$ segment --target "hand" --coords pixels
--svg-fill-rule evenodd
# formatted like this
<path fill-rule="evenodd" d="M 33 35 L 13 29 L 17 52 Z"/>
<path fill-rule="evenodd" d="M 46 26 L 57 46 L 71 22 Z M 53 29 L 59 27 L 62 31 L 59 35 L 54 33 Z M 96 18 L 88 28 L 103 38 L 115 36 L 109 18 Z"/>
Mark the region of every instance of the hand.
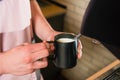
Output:
<path fill-rule="evenodd" d="M 45 43 L 43 42 L 44 43 L 30 44 L 26 44 L 26 43 L 22 45 L 16 47 L 3 53 L 0 57 L 1 59 L 0 58 L 1 63 L 0 61 L 0 65 L 2 72 L 2 74 L 7 74 L 22 75 L 31 73 L 37 69 L 46 67 L 48 63 L 47 64 L 47 60 L 46 58 L 49 54 L 48 55 L 48 50 Z M 40 59 L 40 61 L 37 60 Z"/>
<path fill-rule="evenodd" d="M 78 55 L 77 56 L 79 60 L 82 56 L 82 45 L 80 40 L 78 40 Z"/>

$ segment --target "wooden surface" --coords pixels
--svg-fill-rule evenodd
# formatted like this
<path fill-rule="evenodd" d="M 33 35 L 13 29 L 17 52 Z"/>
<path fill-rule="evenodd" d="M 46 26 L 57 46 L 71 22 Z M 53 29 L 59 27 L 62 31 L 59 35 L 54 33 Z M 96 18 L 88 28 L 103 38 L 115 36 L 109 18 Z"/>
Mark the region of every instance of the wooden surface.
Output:
<path fill-rule="evenodd" d="M 120 61 L 118 60 L 113 61 L 111 64 L 110 64 L 97 72 L 85 80 L 95 80 L 100 76 L 108 71 L 119 64 L 120 64 Z"/>
<path fill-rule="evenodd" d="M 66 11 L 67 10 L 63 8 L 51 3 L 47 2 L 45 2 L 49 5 L 42 7 L 41 8 L 41 9 L 45 17 L 48 18 L 62 14 L 64 14 Z"/>
<path fill-rule="evenodd" d="M 62 70 L 61 74 L 68 80 L 86 80 L 86 79 L 94 74 L 100 70 L 107 66 L 113 62 L 117 60 L 117 58 L 106 48 L 102 45 L 99 41 L 92 38 L 86 37 L 87 36 L 82 36 L 80 39 L 82 43 L 83 47 L 83 55 L 81 59 L 78 59 L 77 65 L 73 68 L 72 69 Z"/>

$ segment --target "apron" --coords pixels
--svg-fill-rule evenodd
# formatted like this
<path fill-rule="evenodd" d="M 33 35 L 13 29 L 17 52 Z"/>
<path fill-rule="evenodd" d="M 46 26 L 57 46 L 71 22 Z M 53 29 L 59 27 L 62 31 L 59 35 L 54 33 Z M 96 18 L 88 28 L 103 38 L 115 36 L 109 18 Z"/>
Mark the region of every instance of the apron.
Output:
<path fill-rule="evenodd" d="M 31 42 L 32 35 L 30 22 L 31 16 L 30 5 L 30 1 L 28 0 L 0 0 L 0 52 L 2 52 L 12 48 L 16 46 L 20 45 L 25 42 Z M 35 72 L 33 73 L 21 76 L 17 76 L 10 74 L 6 74 L 0 75 L 0 80 L 37 80 L 36 74 Z"/>

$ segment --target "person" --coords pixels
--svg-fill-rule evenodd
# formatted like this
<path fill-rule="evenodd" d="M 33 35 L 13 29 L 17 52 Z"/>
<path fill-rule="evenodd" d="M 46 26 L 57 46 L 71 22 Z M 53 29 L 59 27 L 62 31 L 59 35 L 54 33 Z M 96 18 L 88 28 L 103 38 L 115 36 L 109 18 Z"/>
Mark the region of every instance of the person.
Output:
<path fill-rule="evenodd" d="M 49 24 L 42 13 L 40 8 L 36 0 L 0 0 L 0 80 L 37 80 L 37 78 L 35 72 L 37 69 L 44 68 L 48 65 L 47 60 L 47 56 L 49 56 L 49 49 L 48 49 L 49 47 L 52 51 L 54 46 L 52 46 L 46 43 L 46 41 L 54 40 L 54 36 L 58 34 L 63 33 L 61 32 L 55 31 Z M 43 42 L 37 43 L 31 43 L 33 36 L 33 30 L 34 30 L 36 35 L 41 39 L 43 40 Z M 82 57 L 81 56 L 81 50 L 82 46 L 79 42 L 78 53 L 78 58 Z M 41 79 L 42 80 L 42 76 Z M 41 60 L 38 60 L 39 59 Z"/>

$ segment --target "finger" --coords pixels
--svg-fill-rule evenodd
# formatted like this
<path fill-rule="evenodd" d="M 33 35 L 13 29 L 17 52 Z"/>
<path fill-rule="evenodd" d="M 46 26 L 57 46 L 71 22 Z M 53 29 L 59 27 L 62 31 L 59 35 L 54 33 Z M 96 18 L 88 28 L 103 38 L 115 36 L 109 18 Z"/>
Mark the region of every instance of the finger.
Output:
<path fill-rule="evenodd" d="M 49 53 L 52 53 L 54 49 L 54 44 L 53 43 L 49 43 L 45 41 L 45 43 L 49 51 Z"/>
<path fill-rule="evenodd" d="M 54 49 L 54 44 L 50 44 L 50 49 L 52 52 L 55 48 Z"/>
<path fill-rule="evenodd" d="M 80 48 L 78 51 L 78 55 L 77 56 L 79 60 L 82 56 L 82 50 Z"/>
<path fill-rule="evenodd" d="M 31 43 L 23 43 L 23 46 L 29 45 Z"/>
<path fill-rule="evenodd" d="M 54 45 L 55 44 L 51 43 L 49 45 L 48 51 L 49 49 L 49 53 L 53 53 L 54 49 Z"/>
<path fill-rule="evenodd" d="M 34 69 L 38 69 L 47 67 L 48 63 L 47 58 L 43 58 L 43 59 L 40 60 L 42 61 L 37 61 L 33 63 L 33 67 Z"/>
<path fill-rule="evenodd" d="M 28 70 L 19 72 L 11 73 L 18 76 L 19 76 L 32 73 L 36 70 L 32 69 L 30 70 Z"/>
<path fill-rule="evenodd" d="M 37 43 L 33 44 L 29 44 L 28 46 L 29 50 L 32 50 L 30 51 L 35 52 L 46 48 L 46 47 L 45 43 Z"/>
<path fill-rule="evenodd" d="M 82 54 L 82 45 L 80 39 L 78 42 L 78 58 L 81 58 Z"/>
<path fill-rule="evenodd" d="M 18 75 L 22 75 L 31 73 L 35 71 L 35 69 L 33 67 L 33 63 L 27 63 L 29 64 L 25 64 L 20 66 L 21 68 L 20 67 L 17 71 L 13 72 L 13 74 Z"/>
<path fill-rule="evenodd" d="M 45 41 L 42 42 L 45 43 L 46 46 L 49 50 L 50 46 L 51 48 L 50 43 L 48 43 Z"/>
<path fill-rule="evenodd" d="M 39 59 L 46 57 L 50 56 L 49 55 L 49 53 L 47 49 L 44 49 L 37 52 L 34 52 L 32 55 L 31 53 L 32 59 L 33 62 L 38 60 Z"/>
<path fill-rule="evenodd" d="M 80 40 L 78 40 L 78 47 L 82 49 L 82 44 Z"/>

